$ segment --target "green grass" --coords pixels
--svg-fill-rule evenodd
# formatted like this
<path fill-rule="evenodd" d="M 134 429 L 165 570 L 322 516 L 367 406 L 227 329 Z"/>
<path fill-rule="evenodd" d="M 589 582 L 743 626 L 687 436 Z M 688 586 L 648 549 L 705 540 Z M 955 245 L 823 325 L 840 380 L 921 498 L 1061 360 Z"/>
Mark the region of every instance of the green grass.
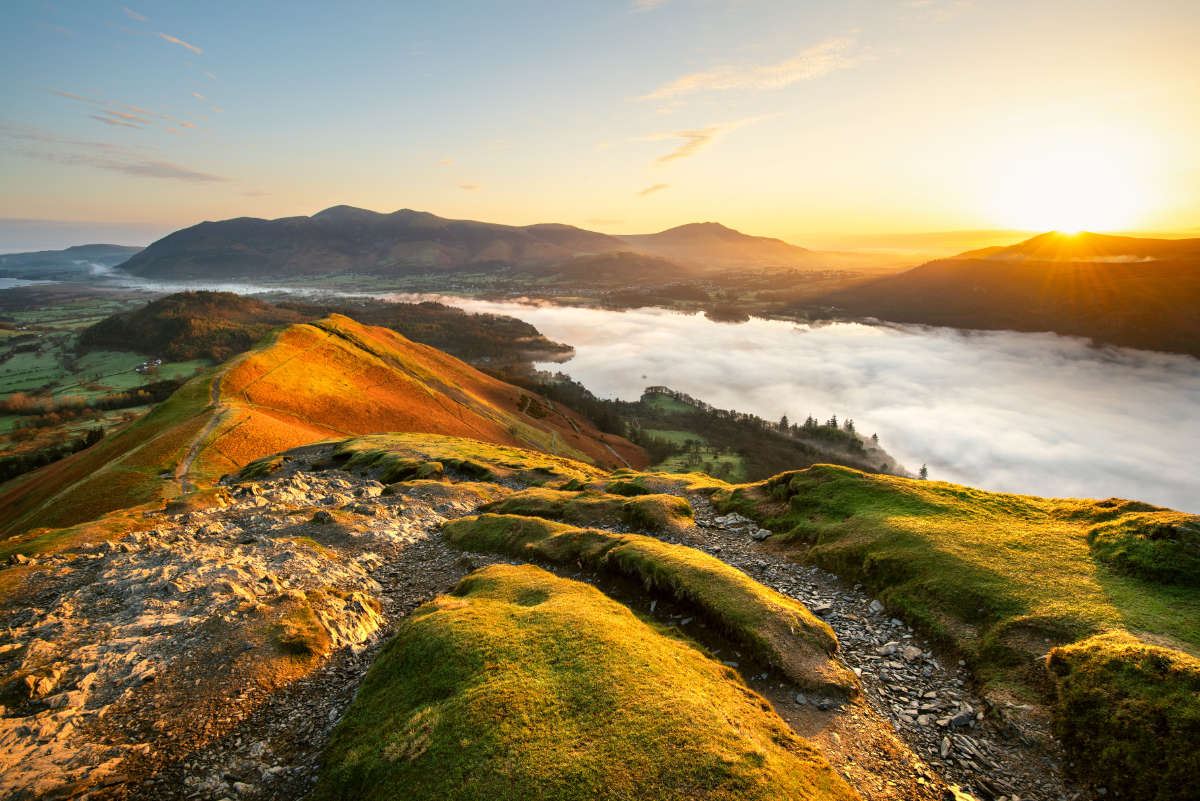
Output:
<path fill-rule="evenodd" d="M 713 494 L 719 510 L 745 513 L 778 534 L 771 540 L 797 556 L 872 587 L 891 612 L 916 624 L 965 656 L 988 691 L 1038 701 L 1049 696 L 1055 682 L 1045 669 L 1043 656 L 1057 645 L 1060 662 L 1075 658 L 1074 643 L 1108 642 L 1087 638 L 1108 634 L 1157 644 L 1179 661 L 1200 654 L 1200 588 L 1195 581 L 1195 530 L 1200 518 L 1135 502 L 1055 499 L 992 493 L 952 484 L 861 473 L 848 468 L 821 465 Z M 1124 708 L 1121 700 L 1137 684 L 1136 695 L 1171 694 L 1171 680 L 1151 671 L 1115 667 L 1124 658 L 1140 660 L 1138 648 L 1108 649 L 1114 668 L 1094 671 L 1090 693 L 1118 718 Z M 1095 736 L 1114 738 L 1106 747 L 1139 750 L 1137 729 L 1151 719 L 1144 717 Z M 1188 729 L 1195 706 L 1177 705 L 1161 710 L 1167 729 Z M 1058 705 L 1058 725 L 1069 727 L 1080 706 Z M 1108 768 L 1093 753 L 1083 769 L 1101 777 Z M 1183 768 L 1173 762 L 1169 770 L 1147 772 L 1149 782 Z M 1079 740 L 1078 727 L 1068 730 L 1068 741 Z"/>
<path fill-rule="evenodd" d="M 524 800 L 563 801 L 571 799 L 683 801 L 687 799 L 853 799 L 857 796 L 814 748 L 798 736 L 731 672 L 689 645 L 638 619 L 629 610 L 586 584 L 560 579 L 532 566 L 495 565 L 466 577 L 452 593 L 420 608 L 402 627 L 371 668 L 348 713 L 331 736 L 314 796 L 319 801 L 337 799 Z"/>
<path fill-rule="evenodd" d="M 495 513 L 534 516 L 580 524 L 594 524 L 604 522 L 619 522 L 648 531 L 675 533 L 692 524 L 693 514 L 690 506 L 685 499 L 673 495 L 651 494 L 623 495 L 607 494 L 591 490 L 575 492 L 530 487 L 486 506 L 483 510 Z"/>
<path fill-rule="evenodd" d="M 1110 633 L 1052 651 L 1048 664 L 1057 681 L 1056 732 L 1083 774 L 1119 797 L 1163 801 L 1196 797 L 1200 761 L 1200 661 L 1179 652 L 1142 643 L 1127 635 Z"/>
<path fill-rule="evenodd" d="M 444 530 L 454 546 L 468 550 L 504 553 L 567 565 L 582 564 L 634 578 L 650 590 L 685 601 L 764 661 L 779 668 L 794 681 L 810 689 L 842 696 L 852 695 L 858 688 L 854 676 L 830 657 L 838 648 L 834 632 L 801 604 L 754 581 L 740 571 L 696 549 L 665 543 L 651 537 L 577 528 L 535 517 L 486 514 L 446 522 Z"/>
<path fill-rule="evenodd" d="M 643 434 L 680 445 L 690 442 L 695 442 L 702 445 L 707 444 L 707 439 L 696 433 L 680 430 L 643 429 Z M 653 398 L 662 398 L 680 406 L 686 405 L 664 396 L 656 395 Z M 662 404 L 652 403 L 651 406 L 658 406 Z"/>
<path fill-rule="evenodd" d="M 674 398 L 669 396 L 656 393 L 643 395 L 643 402 L 658 411 L 665 413 L 691 413 L 696 411 L 693 407 Z"/>
<path fill-rule="evenodd" d="M 593 481 L 608 474 L 585 463 L 562 457 L 463 438 L 429 434 L 398 433 L 361 436 L 347 440 L 338 446 L 334 457 L 345 469 L 370 474 L 387 483 L 422 477 L 416 474 L 422 464 L 435 462 L 473 478 L 489 480 L 500 478 L 514 480 L 529 485 L 568 480 Z M 255 462 L 245 468 L 251 470 Z"/>

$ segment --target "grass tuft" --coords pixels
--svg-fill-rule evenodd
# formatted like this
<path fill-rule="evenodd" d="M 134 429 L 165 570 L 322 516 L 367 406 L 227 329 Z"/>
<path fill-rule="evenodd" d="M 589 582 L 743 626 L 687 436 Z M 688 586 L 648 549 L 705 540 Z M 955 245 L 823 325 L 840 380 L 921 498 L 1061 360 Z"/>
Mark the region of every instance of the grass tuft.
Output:
<path fill-rule="evenodd" d="M 644 536 L 578 528 L 540 518 L 511 515 L 485 514 L 446 522 L 443 529 L 455 546 L 468 550 L 505 553 L 563 564 L 581 563 L 636 579 L 648 589 L 685 601 L 767 663 L 776 666 L 796 682 L 809 689 L 840 696 L 853 695 L 859 687 L 856 678 L 832 657 L 838 646 L 834 632 L 802 604 L 761 585 L 733 567 L 698 550 Z"/>
<path fill-rule="evenodd" d="M 452 593 L 418 609 L 384 648 L 327 747 L 314 799 L 436 799 L 440 801 L 537 798 L 546 801 L 636 799 L 732 801 L 762 799 L 840 801 L 858 798 L 814 748 L 798 736 L 728 670 L 680 640 L 650 626 L 591 586 L 555 577 L 533 566 L 496 565 L 467 576 Z"/>

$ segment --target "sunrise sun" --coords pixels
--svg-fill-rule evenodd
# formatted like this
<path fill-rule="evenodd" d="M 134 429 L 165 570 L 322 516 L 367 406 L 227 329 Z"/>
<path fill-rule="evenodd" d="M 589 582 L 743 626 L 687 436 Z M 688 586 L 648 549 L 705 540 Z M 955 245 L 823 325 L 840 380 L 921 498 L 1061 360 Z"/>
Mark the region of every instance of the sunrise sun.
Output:
<path fill-rule="evenodd" d="M 1031 152 L 1017 154 L 1005 160 L 988 188 L 992 207 L 998 222 L 1022 229 L 1074 233 L 1082 230 L 1109 231 L 1133 228 L 1145 213 L 1151 194 L 1131 152 L 1117 142 L 1060 141 Z"/>

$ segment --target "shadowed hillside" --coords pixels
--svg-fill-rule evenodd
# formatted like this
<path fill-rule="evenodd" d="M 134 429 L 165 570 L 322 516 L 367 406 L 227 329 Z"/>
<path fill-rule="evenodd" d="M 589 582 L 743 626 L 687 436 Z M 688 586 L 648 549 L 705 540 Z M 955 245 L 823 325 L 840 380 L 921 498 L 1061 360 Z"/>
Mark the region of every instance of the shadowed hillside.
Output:
<path fill-rule="evenodd" d="M 620 240 L 569 226 L 544 224 L 522 227 L 444 218 L 407 209 L 387 214 L 338 205 L 314 215 L 270 220 L 246 218 L 200 223 L 160 239 L 122 265 L 122 269 L 139 276 L 166 279 L 209 277 L 290 277 L 342 273 L 397 275 L 500 265 L 538 266 L 552 264 L 582 253 L 599 253 L 627 248 Z"/>
<path fill-rule="evenodd" d="M 621 236 L 622 240 L 640 251 L 694 266 L 714 268 L 753 267 L 807 266 L 814 263 L 815 252 L 772 238 L 747 235 L 715 222 L 685 224 L 654 234 Z"/>
<path fill-rule="evenodd" d="M 136 505 L 210 482 L 266 454 L 327 438 L 384 431 L 404 431 L 447 434 L 542 450 L 606 465 L 645 464 L 641 450 L 619 437 L 601 434 L 579 415 L 483 374 L 454 358 L 387 329 L 365 326 L 338 314 L 312 324 L 295 325 L 280 332 L 268 344 L 192 380 L 147 416 L 92 448 L 11 482 L 0 497 L 0 530 L 10 534 L 33 527 L 69 525 L 106 511 Z"/>
<path fill-rule="evenodd" d="M 931 262 L 905 272 L 825 295 L 815 302 L 851 313 L 894 321 L 966 328 L 1044 331 L 1092 338 L 1102 343 L 1200 356 L 1200 316 L 1194 312 L 1200 302 L 1200 240 L 1156 240 L 1086 234 L 1070 235 L 1054 233 L 1039 236 L 1013 246 L 968 252 L 954 258 Z"/>

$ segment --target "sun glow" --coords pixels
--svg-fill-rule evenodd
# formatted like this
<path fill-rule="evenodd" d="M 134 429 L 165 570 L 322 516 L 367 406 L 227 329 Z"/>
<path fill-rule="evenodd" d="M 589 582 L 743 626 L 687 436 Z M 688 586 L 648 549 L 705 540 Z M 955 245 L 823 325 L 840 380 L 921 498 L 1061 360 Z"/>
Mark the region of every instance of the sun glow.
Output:
<path fill-rule="evenodd" d="M 1082 230 L 1101 231 L 1125 230 L 1136 227 L 1148 211 L 1153 195 L 1136 149 L 1119 140 L 1100 142 L 1081 136 L 1077 139 L 1062 139 L 1005 155 L 986 189 L 996 222 L 1022 229 L 1076 233 Z"/>

